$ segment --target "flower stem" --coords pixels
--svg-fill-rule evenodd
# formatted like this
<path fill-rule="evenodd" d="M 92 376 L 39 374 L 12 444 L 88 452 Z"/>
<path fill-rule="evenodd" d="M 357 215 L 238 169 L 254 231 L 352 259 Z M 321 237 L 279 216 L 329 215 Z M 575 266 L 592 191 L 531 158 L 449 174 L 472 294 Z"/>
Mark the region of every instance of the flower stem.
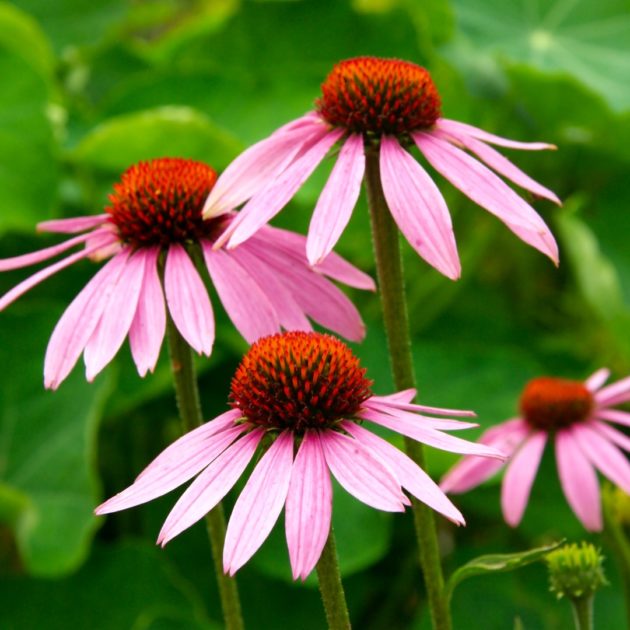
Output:
<path fill-rule="evenodd" d="M 329 630 L 349 630 L 351 626 L 338 563 L 334 534 L 331 526 L 328 538 L 316 567 L 319 583 L 319 587 L 325 611 Z"/>
<path fill-rule="evenodd" d="M 167 326 L 167 331 L 171 364 L 178 408 L 184 431 L 189 432 L 202 424 L 203 420 L 195 371 L 192 350 L 182 337 L 169 316 Z M 235 579 L 224 574 L 222 566 L 223 543 L 225 536 L 225 518 L 222 506 L 220 502 L 216 507 L 207 514 L 205 519 L 210 542 L 226 630 L 242 630 L 244 627 L 239 596 Z"/>
<path fill-rule="evenodd" d="M 576 630 L 593 630 L 593 595 L 587 597 L 575 598 L 571 600 L 574 622 Z"/>
<path fill-rule="evenodd" d="M 411 342 L 398 230 L 387 205 L 381 185 L 378 150 L 370 147 L 366 152 L 366 181 L 380 296 L 394 382 L 397 390 L 416 388 L 411 347 Z M 444 592 L 444 585 L 437 534 L 433 512 L 424 504 L 412 499 L 415 528 L 419 546 L 420 563 L 423 571 L 433 626 L 437 630 L 449 630 L 451 626 L 450 610 Z M 422 445 L 405 437 L 406 452 L 420 467 L 425 468 L 425 459 Z"/>

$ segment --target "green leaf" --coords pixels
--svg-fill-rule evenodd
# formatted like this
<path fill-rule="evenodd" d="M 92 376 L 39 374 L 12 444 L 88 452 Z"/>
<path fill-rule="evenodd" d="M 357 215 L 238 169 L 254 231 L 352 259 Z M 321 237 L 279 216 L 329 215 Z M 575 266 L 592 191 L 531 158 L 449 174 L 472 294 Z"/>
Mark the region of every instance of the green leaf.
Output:
<path fill-rule="evenodd" d="M 207 162 L 217 169 L 223 169 L 238 153 L 243 148 L 232 136 L 215 125 L 203 114 L 191 108 L 166 106 L 137 113 L 125 115 L 107 120 L 84 137 L 71 154 L 77 162 L 106 170 L 118 172 L 138 161 L 167 156 L 197 159 Z"/>
<path fill-rule="evenodd" d="M 522 3 L 499 0 L 454 0 L 456 16 L 463 35 L 471 44 L 465 48 L 476 55 L 479 51 L 510 62 L 525 63 L 545 72 L 565 72 L 605 98 L 614 109 L 623 110 L 630 107 L 630 85 L 627 79 L 630 68 L 630 16 L 626 0 L 602 0 L 595 2 L 588 0 L 555 0 L 548 2 L 537 0 Z M 464 63 L 470 63 L 470 59 L 459 59 Z"/>
<path fill-rule="evenodd" d="M 465 580 L 472 577 L 494 573 L 513 571 L 544 558 L 546 554 L 560 546 L 565 541 L 561 540 L 554 543 L 522 552 L 506 554 L 490 554 L 477 557 L 457 569 L 449 578 L 445 586 L 445 595 L 450 600 L 456 587 Z"/>
<path fill-rule="evenodd" d="M 95 436 L 104 395 L 107 390 L 107 378 L 101 379 L 99 385 L 88 385 L 79 369 L 55 392 L 44 391 L 42 383 L 42 364 L 47 339 L 51 331 L 50 308 L 33 308 L 27 311 L 15 309 L 3 315 L 0 331 L 0 364 L 11 367 L 11 375 L 0 380 L 0 517 L 13 529 L 22 561 L 31 574 L 49 576 L 63 574 L 76 568 L 86 556 L 90 541 L 97 523 L 92 511 L 97 501 L 96 480 L 94 472 Z"/>

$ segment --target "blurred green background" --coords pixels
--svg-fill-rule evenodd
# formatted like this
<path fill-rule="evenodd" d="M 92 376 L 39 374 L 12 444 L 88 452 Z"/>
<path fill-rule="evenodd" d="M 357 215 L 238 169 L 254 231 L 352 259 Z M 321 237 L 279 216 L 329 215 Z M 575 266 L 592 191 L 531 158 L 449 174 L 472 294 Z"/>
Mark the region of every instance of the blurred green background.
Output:
<path fill-rule="evenodd" d="M 336 61 L 361 54 L 400 57 L 429 67 L 443 98 L 443 114 L 516 139 L 554 141 L 560 150 L 543 153 L 512 152 L 511 159 L 565 200 L 562 210 L 531 199 L 552 228 L 562 246 L 559 270 L 436 176 L 452 212 L 463 266 L 462 280 L 454 283 L 440 277 L 404 245 L 420 400 L 428 404 L 476 409 L 483 427 L 515 415 L 520 389 L 529 378 L 546 373 L 580 379 L 604 364 L 619 377 L 630 373 L 630 115 L 630 3 L 625 0 L 388 0 L 257 2 L 230 0 L 21 0 L 0 3 L 0 257 L 23 253 L 58 241 L 35 233 L 34 224 L 45 218 L 100 213 L 121 171 L 137 160 L 165 156 L 195 157 L 221 169 L 246 146 L 311 108 L 323 79 Z M 0 570 L 0 628 L 38 628 L 220 628 L 221 619 L 206 536 L 200 523 L 161 550 L 153 543 L 176 494 L 133 510 L 97 520 L 91 510 L 104 498 L 127 486 L 149 460 L 180 433 L 164 350 L 155 374 L 139 380 L 126 347 L 93 385 L 86 384 L 80 366 L 55 394 L 42 390 L 42 368 L 47 339 L 64 308 L 96 269 L 86 261 L 47 281 L 0 315 Z M 362 506 L 336 489 L 335 524 L 351 614 L 356 628 L 427 628 L 427 616 L 409 514 L 393 517 Z M 561 495 L 551 454 L 547 453 L 522 525 L 511 531 L 500 518 L 498 479 L 456 500 L 469 524 L 460 530 L 439 518 L 446 571 L 481 553 L 519 551 L 561 537 L 580 539 L 585 534 Z M 569 606 L 550 595 L 543 565 L 534 565 L 518 572 L 468 581 L 456 592 L 453 603 L 456 628 L 511 628 L 518 617 L 525 628 L 566 628 L 570 622 Z M 314 582 L 291 583 L 282 525 L 239 575 L 246 622 L 252 628 L 323 628 L 325 623 Z M 205 416 L 209 418 L 224 409 L 231 374 L 246 347 L 213 297 L 220 328 L 212 359 L 199 362 Z M 357 350 L 381 394 L 392 391 L 377 298 L 353 293 L 368 325 L 368 338 Z M 337 249 L 361 268 L 374 273 L 366 208 L 363 198 Z M 597 597 L 595 614 L 600 628 L 622 628 L 625 619 L 618 575 L 610 551 L 604 550 L 610 585 Z M 320 168 L 275 223 L 304 233 L 330 163 Z M 440 476 L 455 458 L 431 452 L 431 472 Z M 0 292 L 5 292 L 29 271 L 1 274 Z"/>

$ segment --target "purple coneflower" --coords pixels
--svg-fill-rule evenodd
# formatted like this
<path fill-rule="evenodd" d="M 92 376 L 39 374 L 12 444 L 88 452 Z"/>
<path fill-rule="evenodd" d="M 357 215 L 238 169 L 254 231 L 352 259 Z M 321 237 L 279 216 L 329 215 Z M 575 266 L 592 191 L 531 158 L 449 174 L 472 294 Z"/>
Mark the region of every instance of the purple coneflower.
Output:
<path fill-rule="evenodd" d="M 501 458 L 502 454 L 492 447 L 477 444 L 443 433 L 477 425 L 448 419 L 436 419 L 422 414 L 472 416 L 471 412 L 441 409 L 412 404 L 414 389 L 387 396 L 372 395 L 370 382 L 349 348 L 332 336 L 316 333 L 290 332 L 259 339 L 244 357 L 233 378 L 230 397 L 232 409 L 179 439 L 165 450 L 139 475 L 134 484 L 97 508 L 98 515 L 117 511 L 148 502 L 197 476 L 168 515 L 157 540 L 162 546 L 209 512 L 233 486 L 263 444 L 266 448 L 237 500 L 229 520 L 224 547 L 224 570 L 233 575 L 257 550 L 270 533 L 284 505 L 287 543 L 294 579 L 307 577 L 317 562 L 330 530 L 332 506 L 331 472 L 344 489 L 364 503 L 380 510 L 398 512 L 410 503 L 403 489 L 456 523 L 464 523 L 463 516 L 425 472 L 406 455 L 368 429 L 373 423 L 445 451 Z"/>
<path fill-rule="evenodd" d="M 599 531 L 602 527 L 600 493 L 596 469 L 626 492 L 630 494 L 630 464 L 621 450 L 630 451 L 630 439 L 608 423 L 630 426 L 630 413 L 612 407 L 630 401 L 630 377 L 602 388 L 609 375 L 608 369 L 600 369 L 584 383 L 556 378 L 542 377 L 529 382 L 520 398 L 521 416 L 490 428 L 481 436 L 480 442 L 499 449 L 511 457 L 503 477 L 501 502 L 504 517 L 507 523 L 515 528 L 521 521 L 547 440 L 551 437 L 555 444 L 555 453 L 560 482 L 566 498 L 576 516 L 588 530 Z M 502 467 L 503 463 L 466 457 L 445 475 L 440 486 L 445 492 L 463 493 L 479 485 Z"/>
<path fill-rule="evenodd" d="M 322 85 L 322 96 L 316 101 L 316 110 L 286 125 L 239 156 L 220 177 L 204 208 L 204 216 L 214 217 L 247 201 L 240 214 L 218 241 L 234 246 L 246 240 L 283 208 L 335 144 L 341 145 L 335 166 L 320 196 L 311 220 L 306 248 L 310 264 L 320 263 L 332 250 L 348 222 L 360 191 L 368 151 L 379 151 L 381 184 L 388 206 L 399 228 L 419 255 L 443 274 L 453 279 L 460 276 L 460 264 L 448 208 L 435 183 L 409 150 L 415 145 L 433 168 L 471 199 L 504 222 L 520 238 L 558 263 L 558 249 L 552 234 L 540 216 L 490 169 L 536 195 L 560 203 L 555 194 L 532 179 L 493 148 L 491 144 L 516 149 L 535 150 L 556 148 L 549 144 L 518 142 L 499 137 L 467 124 L 441 117 L 439 96 L 428 70 L 406 61 L 368 57 L 359 57 L 338 63 Z"/>
<path fill-rule="evenodd" d="M 235 218 L 233 212 L 205 221 L 200 211 L 216 180 L 216 172 L 204 163 L 174 158 L 163 158 L 130 166 L 116 185 L 105 214 L 43 222 L 37 227 L 42 231 L 79 234 L 62 243 L 40 251 L 0 261 L 0 271 L 14 270 L 47 260 L 74 247 L 83 246 L 80 250 L 35 273 L 0 298 L 0 311 L 44 279 L 82 259 L 110 259 L 77 296 L 58 321 L 47 348 L 44 373 L 46 387 L 54 389 L 65 379 L 83 352 L 88 380 L 92 380 L 112 359 L 128 335 L 133 358 L 141 377 L 155 367 L 165 332 L 167 312 L 186 341 L 199 353 L 210 355 L 215 337 L 213 312 L 207 290 L 189 254 L 195 247 L 204 261 L 213 284 L 232 322 L 248 342 L 284 329 L 311 330 L 309 318 L 355 342 L 364 338 L 364 325 L 354 305 L 326 276 L 357 288 L 374 289 L 373 280 L 336 255 L 315 269 L 309 268 L 303 256 L 304 238 L 288 231 L 266 228 L 237 250 L 214 249 L 215 240 Z"/>

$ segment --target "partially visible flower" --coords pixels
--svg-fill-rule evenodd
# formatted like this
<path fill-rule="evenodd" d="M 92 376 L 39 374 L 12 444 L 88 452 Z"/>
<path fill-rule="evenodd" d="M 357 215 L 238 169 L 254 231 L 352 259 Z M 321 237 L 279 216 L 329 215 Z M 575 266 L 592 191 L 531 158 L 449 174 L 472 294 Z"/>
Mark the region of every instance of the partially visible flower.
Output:
<path fill-rule="evenodd" d="M 247 467 L 261 444 L 267 446 L 235 504 L 228 524 L 224 548 L 224 570 L 233 575 L 262 545 L 285 506 L 285 528 L 293 577 L 305 579 L 318 561 L 330 529 L 332 509 L 331 473 L 343 488 L 364 503 L 380 510 L 398 512 L 410 503 L 403 489 L 456 523 L 464 523 L 462 515 L 424 471 L 406 455 L 367 428 L 375 423 L 434 447 L 448 451 L 502 458 L 502 454 L 492 447 L 477 444 L 443 433 L 477 425 L 448 419 L 437 419 L 422 414 L 472 416 L 471 412 L 433 408 L 412 404 L 415 389 L 386 396 L 372 395 L 370 382 L 349 348 L 332 336 L 316 333 L 290 332 L 259 339 L 244 357 L 233 378 L 230 394 L 232 409 L 179 439 L 162 453 L 139 475 L 134 484 L 95 509 L 99 515 L 136 506 L 163 495 L 197 475 L 169 514 L 157 539 L 163 545 L 200 519 L 223 498 Z"/>
<path fill-rule="evenodd" d="M 607 368 L 595 372 L 585 383 L 549 377 L 538 378 L 529 382 L 521 397 L 521 416 L 490 428 L 481 436 L 480 442 L 502 450 L 510 457 L 503 480 L 501 501 L 504 518 L 510 526 L 517 526 L 522 518 L 547 440 L 551 438 L 555 444 L 556 461 L 561 485 L 567 500 L 577 517 L 587 530 L 598 531 L 602 529 L 602 514 L 597 470 L 626 492 L 630 494 L 630 464 L 622 451 L 630 451 L 630 438 L 609 423 L 630 426 L 630 413 L 613 408 L 630 400 L 630 377 L 602 388 L 609 376 Z M 440 485 L 445 492 L 462 493 L 474 488 L 490 477 L 502 467 L 502 463 L 466 457 L 445 475 Z"/>
<path fill-rule="evenodd" d="M 251 147 L 235 160 L 219 178 L 205 205 L 204 216 L 215 217 L 247 201 L 241 212 L 218 241 L 231 247 L 243 242 L 283 208 L 336 143 L 341 145 L 335 166 L 320 196 L 311 220 L 306 248 L 310 264 L 320 263 L 332 250 L 348 222 L 359 195 L 368 151 L 379 155 L 381 184 L 388 206 L 398 226 L 416 252 L 440 272 L 452 279 L 459 277 L 461 269 L 449 211 L 439 190 L 429 175 L 408 150 L 415 145 L 433 168 L 476 203 L 503 221 L 520 238 L 558 263 L 558 250 L 553 235 L 536 211 L 497 176 L 492 170 L 537 196 L 561 203 L 555 194 L 532 179 L 489 145 L 528 150 L 552 149 L 554 145 L 512 141 L 441 116 L 439 95 L 428 71 L 410 62 L 372 57 L 360 57 L 337 63 L 322 86 L 322 97 L 316 101 L 316 110 L 282 127 L 271 136 Z"/>
<path fill-rule="evenodd" d="M 196 248 L 204 262 L 213 284 L 232 322 L 248 342 L 283 329 L 311 330 L 309 318 L 355 342 L 364 337 L 364 326 L 354 305 L 326 276 L 357 288 L 374 289 L 373 280 L 336 255 L 315 269 L 309 268 L 303 256 L 304 238 L 289 231 L 267 228 L 235 251 L 214 248 L 215 239 L 236 217 L 232 212 L 210 220 L 202 219 L 202 205 L 216 181 L 216 172 L 204 163 L 174 158 L 163 158 L 133 165 L 123 174 L 120 183 L 116 184 L 105 214 L 42 222 L 37 226 L 42 231 L 79 234 L 62 243 L 36 252 L 0 261 L 0 272 L 16 269 L 45 261 L 79 245 L 82 249 L 35 273 L 0 298 L 0 311 L 44 279 L 82 259 L 111 259 L 78 294 L 57 323 L 47 348 L 44 372 L 45 387 L 55 389 L 65 379 L 83 352 L 88 380 L 92 380 L 112 359 L 128 335 L 133 358 L 141 377 L 155 367 L 165 332 L 167 311 L 180 333 L 196 351 L 210 356 L 215 336 L 213 311 L 206 287 L 188 253 Z M 159 270 L 163 264 L 163 280 Z"/>

